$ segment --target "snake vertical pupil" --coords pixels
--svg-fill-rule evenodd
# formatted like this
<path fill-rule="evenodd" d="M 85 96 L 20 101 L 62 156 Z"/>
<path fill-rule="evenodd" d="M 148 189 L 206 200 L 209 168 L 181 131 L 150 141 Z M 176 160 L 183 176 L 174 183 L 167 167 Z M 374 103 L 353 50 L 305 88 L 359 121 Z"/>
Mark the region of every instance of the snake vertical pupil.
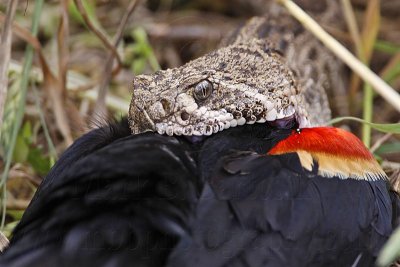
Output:
<path fill-rule="evenodd" d="M 193 93 L 196 100 L 202 101 L 208 98 L 211 94 L 213 90 L 213 86 L 211 82 L 207 80 L 204 80 L 195 85 Z"/>

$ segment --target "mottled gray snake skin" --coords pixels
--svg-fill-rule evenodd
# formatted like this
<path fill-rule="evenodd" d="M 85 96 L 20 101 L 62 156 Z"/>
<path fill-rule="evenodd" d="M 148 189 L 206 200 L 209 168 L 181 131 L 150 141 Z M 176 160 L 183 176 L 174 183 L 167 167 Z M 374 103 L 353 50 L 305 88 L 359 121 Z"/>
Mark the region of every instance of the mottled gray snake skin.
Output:
<path fill-rule="evenodd" d="M 262 123 L 278 123 L 282 120 L 296 120 L 300 127 L 306 127 L 326 124 L 331 116 L 326 91 L 342 89 L 344 85 L 340 78 L 340 64 L 321 44 L 281 7 L 271 3 L 265 16 L 253 18 L 223 41 L 220 48 L 206 55 L 177 68 L 159 71 L 152 75 L 139 75 L 133 79 L 133 94 L 129 112 L 130 126 L 133 134 L 149 131 L 170 135 L 202 136 L 245 124 Z M 329 21 L 337 20 L 338 6 L 337 1 L 321 1 L 319 10 L 315 11 L 318 20 Z"/>

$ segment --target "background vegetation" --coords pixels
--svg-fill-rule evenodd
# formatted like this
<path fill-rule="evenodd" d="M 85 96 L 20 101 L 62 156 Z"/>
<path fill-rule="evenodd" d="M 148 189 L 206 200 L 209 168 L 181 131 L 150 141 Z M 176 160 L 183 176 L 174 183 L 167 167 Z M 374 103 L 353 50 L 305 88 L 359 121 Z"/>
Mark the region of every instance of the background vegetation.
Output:
<path fill-rule="evenodd" d="M 49 1 L 7 0 L 0 3 L 0 26 L 1 30 L 0 49 L 0 122 L 1 220 L 1 231 L 8 236 L 19 220 L 38 186 L 58 157 L 72 141 L 90 129 L 112 118 L 118 119 L 127 113 L 131 94 L 130 89 L 134 75 L 178 66 L 215 48 L 223 36 L 249 17 L 265 12 L 265 2 L 256 0 L 224 0 L 220 1 L 200 0 L 151 0 L 145 1 L 113 0 L 55 0 Z M 343 10 L 348 14 L 347 19 L 337 25 L 321 25 L 337 39 L 351 50 L 396 90 L 400 92 L 400 2 L 395 0 L 342 0 Z M 377 123 L 395 123 L 400 121 L 399 113 L 348 69 L 345 79 L 349 80 L 346 95 L 337 95 L 333 102 L 338 104 L 333 107 L 334 116 L 353 116 Z M 371 149 L 391 178 L 394 189 L 400 189 L 400 144 L 399 135 L 379 132 L 352 121 L 346 121 L 341 124 L 360 136 Z M 398 132 L 400 127 L 395 125 L 386 132 Z"/>

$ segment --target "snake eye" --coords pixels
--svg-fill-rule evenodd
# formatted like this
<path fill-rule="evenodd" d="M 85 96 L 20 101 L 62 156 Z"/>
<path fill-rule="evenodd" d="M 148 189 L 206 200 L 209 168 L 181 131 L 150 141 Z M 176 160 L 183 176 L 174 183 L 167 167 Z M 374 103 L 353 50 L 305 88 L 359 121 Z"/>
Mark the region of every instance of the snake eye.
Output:
<path fill-rule="evenodd" d="M 201 101 L 202 101 L 208 98 L 211 94 L 213 90 L 213 86 L 211 82 L 207 80 L 204 80 L 195 85 L 193 92 L 193 94 L 196 100 Z"/>

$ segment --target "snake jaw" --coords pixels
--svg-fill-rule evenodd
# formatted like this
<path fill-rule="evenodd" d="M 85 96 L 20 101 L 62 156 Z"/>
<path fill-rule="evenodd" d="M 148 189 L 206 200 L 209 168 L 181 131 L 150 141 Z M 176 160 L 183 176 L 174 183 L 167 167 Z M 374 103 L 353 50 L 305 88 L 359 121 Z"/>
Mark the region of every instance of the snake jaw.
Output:
<path fill-rule="evenodd" d="M 152 129 L 160 134 L 183 136 L 208 136 L 227 129 L 247 124 L 262 123 L 266 123 L 270 126 L 285 127 L 293 122 L 300 127 L 307 127 L 310 125 L 305 108 L 300 105 L 303 103 L 301 96 L 294 89 L 294 95 L 287 92 L 279 97 L 268 95 L 266 90 L 260 90 L 249 86 L 245 84 L 237 84 L 233 85 L 221 83 L 217 84 L 218 81 L 212 77 L 208 79 L 230 94 L 236 94 L 235 101 L 224 102 L 224 95 L 220 96 L 216 93 L 208 102 L 200 103 L 196 102 L 190 91 L 177 95 L 172 105 L 163 105 L 172 107 L 170 113 L 156 110 L 162 108 L 162 104 L 157 102 L 149 107 L 157 107 L 152 109 L 152 114 L 164 114 L 160 117 L 152 116 L 157 119 L 151 124 L 155 126 Z"/>
<path fill-rule="evenodd" d="M 245 84 L 239 84 L 233 85 L 217 83 L 214 79 L 208 78 L 216 84 L 230 94 L 235 94 L 238 96 L 231 101 L 223 102 L 226 96 L 220 96 L 216 93 L 208 102 L 200 103 L 196 102 L 190 91 L 178 94 L 174 99 L 170 100 L 163 98 L 164 102 L 158 101 L 149 105 L 147 110 L 141 109 L 142 117 L 150 112 L 146 117 L 147 125 L 151 125 L 151 130 L 159 133 L 171 136 L 175 135 L 194 136 L 208 136 L 227 129 L 247 124 L 262 123 L 266 123 L 271 126 L 283 127 L 290 124 L 291 121 L 295 121 L 298 126 L 302 128 L 310 126 L 306 110 L 301 105 L 303 102 L 300 95 L 287 93 L 276 98 L 270 95 L 266 94 L 267 90 L 260 90 L 250 87 Z"/>
<path fill-rule="evenodd" d="M 180 112 L 171 120 L 167 122 L 160 122 L 155 124 L 155 130 L 160 134 L 165 134 L 171 136 L 175 135 L 194 136 L 208 136 L 224 130 L 246 124 L 265 123 L 271 126 L 282 128 L 295 124 L 302 128 L 307 127 L 310 125 L 308 120 L 304 115 L 296 113 L 294 105 L 289 105 L 289 106 L 277 112 L 274 107 L 270 110 L 262 109 L 261 110 L 257 107 L 250 109 L 249 108 L 241 109 L 229 107 L 228 112 L 226 109 L 214 110 L 208 110 L 204 107 L 197 109 L 190 114 L 188 113 L 186 120 L 182 120 L 182 112 L 186 112 L 186 109 Z"/>
<path fill-rule="evenodd" d="M 142 75 L 135 77 L 132 101 L 130 111 L 130 124 L 133 134 L 149 131 L 155 131 L 161 134 L 191 136 L 208 136 L 224 130 L 246 124 L 263 123 L 274 125 L 286 125 L 288 121 L 295 121 L 301 127 L 306 127 L 310 125 L 307 112 L 307 104 L 301 87 L 297 81 L 294 74 L 286 64 L 280 54 L 268 48 L 268 44 L 259 40 L 252 40 L 247 43 L 239 44 L 222 48 L 186 64 L 179 68 L 160 71 L 151 76 Z"/>

